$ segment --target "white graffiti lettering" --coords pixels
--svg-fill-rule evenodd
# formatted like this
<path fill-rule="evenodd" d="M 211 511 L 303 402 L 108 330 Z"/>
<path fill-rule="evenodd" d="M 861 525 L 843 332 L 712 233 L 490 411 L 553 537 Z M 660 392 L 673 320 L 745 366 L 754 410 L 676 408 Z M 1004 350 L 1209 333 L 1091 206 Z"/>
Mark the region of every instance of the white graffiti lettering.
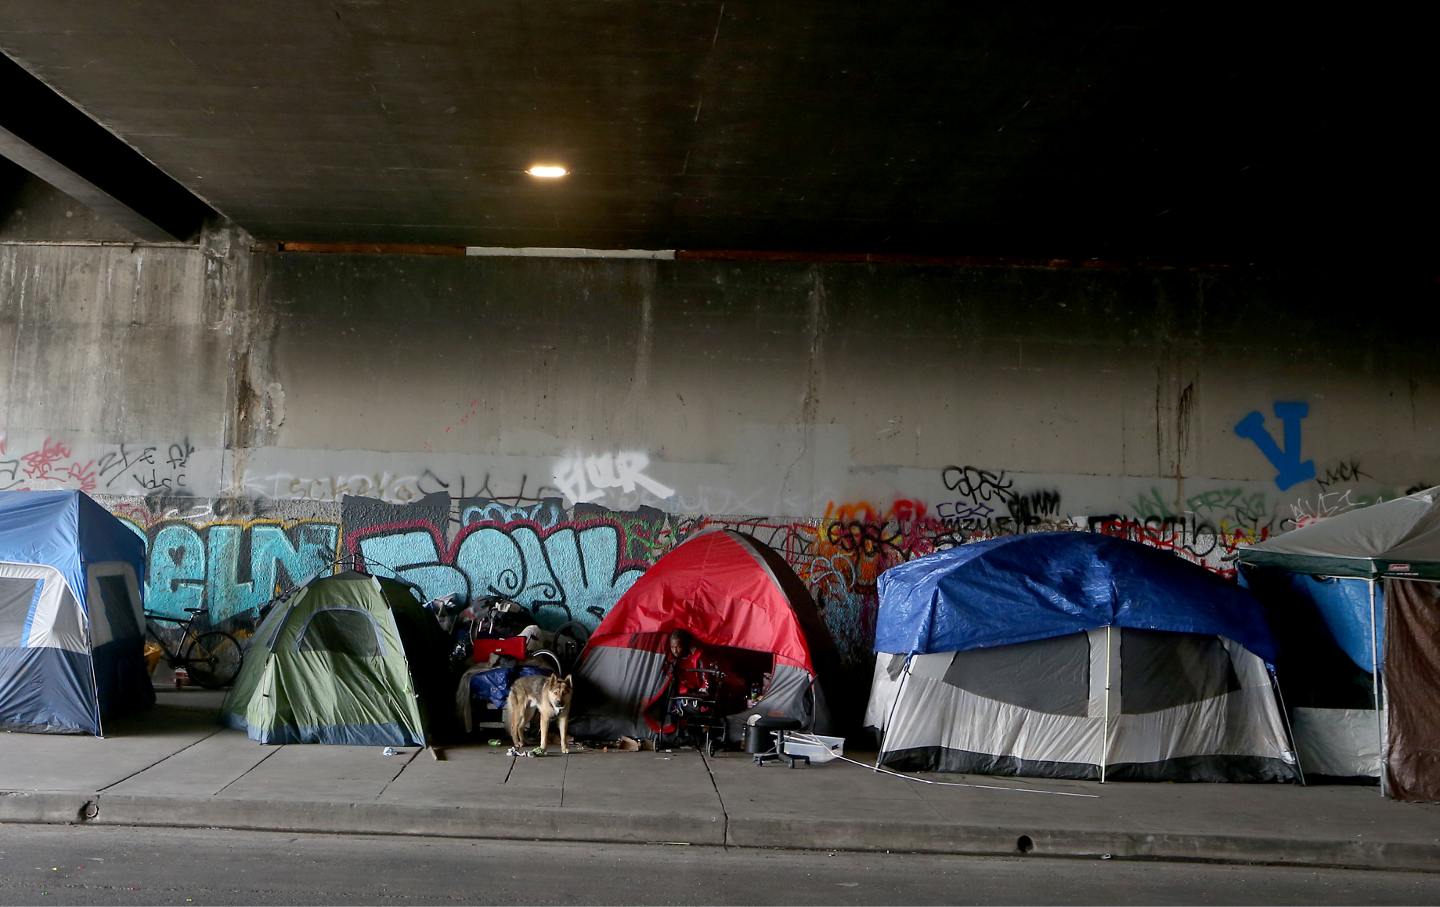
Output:
<path fill-rule="evenodd" d="M 627 493 L 634 493 L 637 486 L 662 499 L 668 498 L 675 494 L 675 490 L 645 475 L 644 471 L 649 465 L 648 455 L 639 451 L 631 451 L 585 457 L 579 454 L 559 460 L 553 474 L 553 481 L 567 499 L 575 503 L 592 503 L 605 498 L 607 489 L 618 488 Z"/>

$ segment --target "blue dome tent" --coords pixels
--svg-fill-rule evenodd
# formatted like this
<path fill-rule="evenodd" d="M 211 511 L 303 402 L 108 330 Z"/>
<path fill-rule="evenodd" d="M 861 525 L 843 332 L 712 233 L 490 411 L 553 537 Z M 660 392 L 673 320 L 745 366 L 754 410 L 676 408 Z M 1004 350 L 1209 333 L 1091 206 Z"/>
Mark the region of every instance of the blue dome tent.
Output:
<path fill-rule="evenodd" d="M 145 555 L 143 542 L 120 521 L 84 493 L 76 491 L 0 492 L 0 730 L 103 735 L 101 719 L 153 705 L 155 697 L 143 658 L 144 618 L 142 600 Z"/>
<path fill-rule="evenodd" d="M 1089 533 L 1059 532 L 1011 536 L 964 545 L 892 568 L 880 576 L 876 645 L 877 664 L 865 723 L 882 733 L 880 763 L 899 768 L 1111 780 L 1294 780 L 1298 775 L 1267 670 L 1276 650 L 1260 606 L 1249 593 L 1178 557 L 1134 542 Z"/>

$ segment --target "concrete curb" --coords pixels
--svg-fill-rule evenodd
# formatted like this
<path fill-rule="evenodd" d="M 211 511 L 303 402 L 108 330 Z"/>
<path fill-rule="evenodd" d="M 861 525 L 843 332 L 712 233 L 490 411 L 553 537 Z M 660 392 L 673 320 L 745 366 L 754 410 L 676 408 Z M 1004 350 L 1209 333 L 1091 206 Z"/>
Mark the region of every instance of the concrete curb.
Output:
<path fill-rule="evenodd" d="M 529 838 L 612 843 L 641 843 L 674 842 L 718 846 L 725 844 L 724 816 L 718 813 L 667 814 L 547 807 L 422 806 L 334 801 L 287 801 L 123 795 L 99 795 L 97 814 L 88 824 L 182 827 L 211 827 L 317 833 L 390 834 L 499 839 Z"/>
<path fill-rule="evenodd" d="M 819 821 L 776 816 L 740 818 L 730 817 L 727 824 L 728 846 L 900 852 L 1010 857 L 1022 855 L 1083 858 L 1117 858 L 1436 872 L 1440 872 L 1440 840 L 1431 844 L 1354 840 L 1323 840 L 1197 833 L 1156 833 L 971 826 L 929 822 L 867 821 L 863 822 Z"/>
<path fill-rule="evenodd" d="M 263 800 L 62 792 L 0 792 L 0 823 L 218 828 L 303 833 L 430 836 L 482 839 L 536 839 L 604 843 L 679 843 L 746 848 L 905 852 L 955 855 L 1138 859 L 1403 871 L 1440 872 L 1440 839 L 1432 843 L 1310 839 L 1216 834 L 1153 833 L 1050 829 L 881 820 L 852 821 L 783 816 L 727 817 L 719 812 L 659 813 L 563 807 L 471 806 L 422 806 L 368 802 Z"/>
<path fill-rule="evenodd" d="M 78 792 L 56 791 L 0 791 L 0 823 L 75 824 L 86 821 L 95 815 L 97 795 Z"/>

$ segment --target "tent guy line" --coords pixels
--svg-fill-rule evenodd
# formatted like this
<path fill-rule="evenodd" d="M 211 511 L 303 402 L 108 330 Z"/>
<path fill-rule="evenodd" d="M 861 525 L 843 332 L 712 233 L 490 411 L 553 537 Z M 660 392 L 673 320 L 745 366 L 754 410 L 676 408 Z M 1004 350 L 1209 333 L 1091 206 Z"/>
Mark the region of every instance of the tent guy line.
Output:
<path fill-rule="evenodd" d="M 950 786 L 977 789 L 1031 793 L 1061 796 L 1098 799 L 1101 795 L 1093 794 L 1010 787 L 1001 785 L 990 785 L 942 781 L 920 778 L 883 768 L 869 765 L 836 753 L 833 758 L 876 772 L 914 782 L 939 786 Z M 792 731 L 787 733 L 787 738 L 793 738 L 798 741 L 815 743 L 822 746 L 823 742 L 813 735 Z"/>

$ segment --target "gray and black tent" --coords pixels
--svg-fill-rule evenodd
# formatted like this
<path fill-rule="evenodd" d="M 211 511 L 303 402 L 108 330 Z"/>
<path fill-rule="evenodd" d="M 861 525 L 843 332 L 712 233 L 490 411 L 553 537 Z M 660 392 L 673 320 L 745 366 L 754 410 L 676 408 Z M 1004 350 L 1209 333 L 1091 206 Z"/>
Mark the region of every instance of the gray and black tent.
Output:
<path fill-rule="evenodd" d="M 1275 606 L 1280 585 L 1304 587 L 1329 635 L 1316 641 L 1314 652 L 1283 651 L 1280 657 L 1299 661 L 1326 656 L 1322 649 L 1340 650 L 1345 657 L 1328 656 L 1337 668 L 1311 672 L 1333 676 L 1337 670 L 1365 672 L 1373 693 L 1366 701 L 1321 701 L 1318 708 L 1296 708 L 1295 731 L 1303 762 L 1308 752 L 1317 766 L 1334 766 L 1327 774 L 1379 773 L 1383 792 L 1400 799 L 1440 800 L 1440 717 L 1433 704 L 1440 699 L 1440 486 L 1411 495 L 1357 509 L 1240 549 L 1239 558 L 1249 582 Z M 1287 680 L 1287 691 L 1303 702 L 1307 692 Z M 1315 612 L 1289 618 L 1316 621 Z M 1285 614 L 1275 618 L 1283 633 Z"/>
<path fill-rule="evenodd" d="M 708 529 L 694 535 L 658 560 L 620 599 L 590 637 L 577 668 L 577 717 L 570 725 L 577 737 L 648 737 L 662 730 L 666 719 L 652 712 L 666 683 L 664 646 L 671 631 L 684 630 L 704 648 L 708 658 L 731 667 L 730 676 L 748 682 L 768 678 L 754 703 L 724 711 L 727 741 L 738 742 L 751 715 L 797 718 L 806 730 L 829 731 L 829 716 L 820 681 L 833 661 L 835 653 L 816 605 L 787 563 L 761 542 L 732 530 Z"/>
<path fill-rule="evenodd" d="M 877 662 L 865 723 L 882 733 L 878 764 L 904 769 L 1110 780 L 1289 781 L 1299 778 L 1266 665 L 1274 648 L 1260 605 L 1244 590 L 1174 556 L 1137 543 L 1089 533 L 1060 532 L 1013 536 L 972 543 L 900 565 L 881 574 L 876 644 Z"/>

